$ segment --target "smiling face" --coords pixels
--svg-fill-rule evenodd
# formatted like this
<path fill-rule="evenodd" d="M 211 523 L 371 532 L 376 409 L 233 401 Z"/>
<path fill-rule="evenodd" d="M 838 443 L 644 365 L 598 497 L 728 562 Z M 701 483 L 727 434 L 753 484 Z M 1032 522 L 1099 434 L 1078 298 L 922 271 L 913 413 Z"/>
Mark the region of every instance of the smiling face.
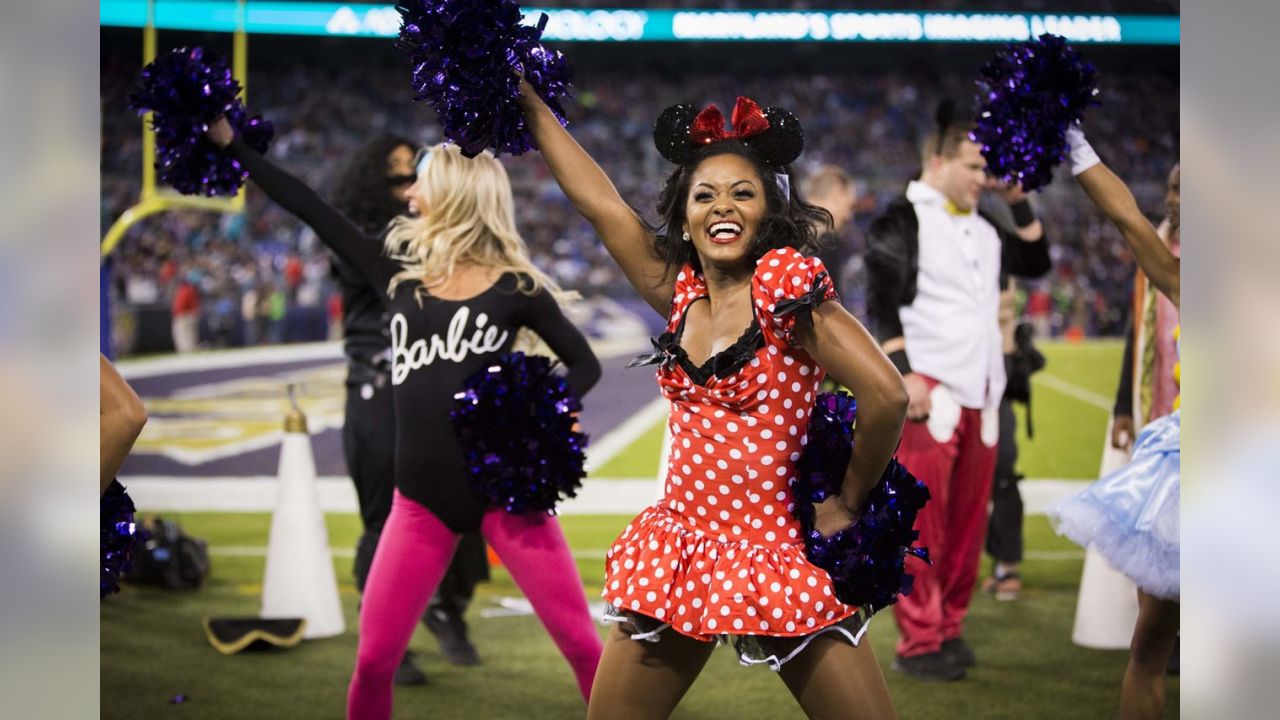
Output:
<path fill-rule="evenodd" d="M 701 162 L 692 174 L 685 210 L 685 220 L 682 231 L 688 234 L 703 266 L 731 267 L 743 264 L 757 235 L 761 219 L 766 214 L 767 204 L 760 177 L 751 162 L 740 155 L 728 153 L 712 156 Z"/>

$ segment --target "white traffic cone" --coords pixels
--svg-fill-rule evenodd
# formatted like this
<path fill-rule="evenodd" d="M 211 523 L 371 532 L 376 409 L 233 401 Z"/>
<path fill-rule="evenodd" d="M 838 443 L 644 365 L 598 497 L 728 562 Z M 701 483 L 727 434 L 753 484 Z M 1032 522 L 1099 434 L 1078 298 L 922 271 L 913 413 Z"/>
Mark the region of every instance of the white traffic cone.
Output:
<path fill-rule="evenodd" d="M 262 594 L 261 618 L 304 618 L 306 623 L 305 639 L 330 637 L 343 634 L 345 626 L 323 513 L 320 507 L 316 485 L 316 470 L 305 418 L 296 404 L 285 419 L 285 434 L 282 442 L 277 499 L 272 521 Z"/>
<path fill-rule="evenodd" d="M 1090 548 L 1086 551 L 1072 635 L 1073 644 L 1096 649 L 1129 649 L 1138 613 L 1137 587 L 1129 578 L 1114 569 L 1101 554 Z M 1130 461 L 1129 453 L 1111 447 L 1112 418 L 1107 428 L 1099 477 L 1104 476 Z"/>

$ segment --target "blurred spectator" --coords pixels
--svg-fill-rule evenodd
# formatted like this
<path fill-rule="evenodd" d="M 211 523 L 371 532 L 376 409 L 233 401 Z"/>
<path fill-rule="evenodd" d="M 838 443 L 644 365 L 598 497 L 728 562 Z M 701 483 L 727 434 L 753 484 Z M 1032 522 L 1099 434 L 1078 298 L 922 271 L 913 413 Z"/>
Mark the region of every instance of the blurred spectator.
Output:
<path fill-rule="evenodd" d="M 251 285 L 245 291 L 241 299 L 241 315 L 244 331 L 244 345 L 256 345 L 263 334 L 259 325 L 259 288 L 255 285 Z"/>
<path fill-rule="evenodd" d="M 285 293 L 280 287 L 272 285 L 267 300 L 267 338 L 269 343 L 276 344 L 284 342 L 284 321 L 286 314 L 286 300 Z"/>
<path fill-rule="evenodd" d="M 342 297 L 339 292 L 330 293 L 327 305 L 328 327 L 328 340 L 341 340 L 343 337 L 343 312 Z"/>
<path fill-rule="evenodd" d="M 199 273 L 193 272 L 180 282 L 174 294 L 171 310 L 173 342 L 175 350 L 179 353 L 189 353 L 197 348 L 199 339 L 200 299 L 196 284 Z"/>
<path fill-rule="evenodd" d="M 858 197 L 857 186 L 852 176 L 846 170 L 834 165 L 823 165 L 806 178 L 801 187 L 802 197 L 807 201 L 827 211 L 832 216 L 832 225 L 827 229 L 831 234 L 826 247 L 818 254 L 831 274 L 836 289 L 842 298 L 847 294 L 849 285 L 846 281 L 849 262 L 856 254 L 856 249 L 842 232 L 854 219 Z"/>
<path fill-rule="evenodd" d="M 654 117 L 674 102 L 729 104 L 738 93 L 793 110 L 805 124 L 807 144 L 796 178 L 815 177 L 829 164 L 856 175 L 856 212 L 838 235 L 843 300 L 852 313 L 862 314 L 862 237 L 866 222 L 904 189 L 903 180 L 918 171 L 918 120 L 927 117 L 940 97 L 971 87 L 972 76 L 905 63 L 896 70 L 756 73 L 706 72 L 672 78 L 659 69 L 596 66 L 583 62 L 577 66 L 576 101 L 567 107 L 576 137 L 616 181 L 623 196 L 652 220 L 652 200 L 667 168 L 649 140 Z M 117 312 L 126 314 L 171 303 L 180 278 L 193 269 L 202 273 L 207 328 L 224 288 L 240 299 L 242 333 L 231 333 L 231 343 L 325 338 L 326 300 L 334 290 L 325 254 L 307 229 L 250 186 L 243 216 L 180 209 L 148 217 L 124 235 L 115 265 Z M 343 65 L 262 51 L 251 71 L 252 109 L 273 121 L 277 132 L 268 154 L 316 188 L 325 186 L 338 160 L 353 151 L 371 131 L 395 132 L 426 144 L 441 139 L 430 111 L 407 100 L 404 60 L 392 54 L 344 54 Z M 1036 197 L 1039 213 L 1054 239 L 1052 275 L 1027 285 L 1024 311 L 1036 323 L 1038 336 L 1121 335 L 1128 315 L 1133 260 L 1114 230 L 1071 183 L 1058 181 Z M 1178 156 L 1177 74 L 1109 72 L 1102 78 L 1103 105 L 1089 112 L 1089 139 L 1117 173 L 1128 180 L 1141 206 L 1155 216 L 1161 208 L 1165 171 Z M 572 290 L 629 301 L 635 296 L 588 224 L 572 210 L 536 153 L 504 159 L 517 197 L 517 222 L 535 262 Z M 104 42 L 101 69 L 103 230 L 138 198 L 141 151 L 139 120 L 127 107 L 128 92 L 139 71 L 135 50 L 114 50 Z M 1176 12 L 1176 3 L 1090 1 L 1096 11 Z M 981 10 L 1008 8 L 1008 2 L 943 3 Z M 788 2 L 737 1 L 729 7 L 787 6 Z M 792 0 L 790 6 L 824 9 L 829 5 Z M 711 7 L 710 3 L 676 2 L 675 7 Z M 1132 123 L 1133 108 L 1143 108 L 1143 123 Z M 906 9 L 908 3 L 888 2 L 878 8 Z M 279 303 L 267 285 L 284 290 Z M 593 6 L 631 5 L 592 1 Z"/>

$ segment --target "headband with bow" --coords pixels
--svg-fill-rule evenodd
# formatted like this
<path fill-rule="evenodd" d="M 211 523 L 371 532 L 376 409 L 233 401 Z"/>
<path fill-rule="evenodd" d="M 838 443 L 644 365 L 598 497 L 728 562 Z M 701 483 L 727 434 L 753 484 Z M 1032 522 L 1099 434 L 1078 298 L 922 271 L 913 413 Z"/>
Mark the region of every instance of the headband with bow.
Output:
<path fill-rule="evenodd" d="M 691 104 L 681 104 L 667 107 L 654 125 L 654 141 L 661 155 L 671 162 L 682 165 L 693 161 L 696 149 L 727 140 L 737 140 L 749 146 L 767 163 L 778 168 L 788 165 L 798 157 L 804 145 L 803 129 L 793 113 L 778 107 L 762 108 L 750 98 L 738 97 L 731 117 L 733 130 L 726 130 L 723 115 L 717 106 L 711 104 L 699 111 Z"/>
<path fill-rule="evenodd" d="M 769 129 L 770 124 L 759 105 L 749 98 L 739 96 L 732 113 L 732 131 L 726 132 L 722 113 L 715 104 L 709 104 L 695 117 L 689 132 L 690 140 L 697 145 L 705 145 L 725 139 L 735 139 L 744 140 L 759 135 Z"/>

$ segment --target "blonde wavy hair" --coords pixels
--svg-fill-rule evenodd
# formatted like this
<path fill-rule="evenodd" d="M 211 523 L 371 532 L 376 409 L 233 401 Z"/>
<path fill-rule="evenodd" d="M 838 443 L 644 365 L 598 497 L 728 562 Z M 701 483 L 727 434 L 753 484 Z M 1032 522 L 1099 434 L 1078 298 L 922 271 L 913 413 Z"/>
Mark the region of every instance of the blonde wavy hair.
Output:
<path fill-rule="evenodd" d="M 562 304 L 578 297 L 576 293 L 563 291 L 557 283 L 532 263 L 526 243 L 516 229 L 513 197 L 509 178 L 502 164 L 488 150 L 468 160 L 455 145 L 437 144 L 427 149 L 425 161 L 419 164 L 417 181 L 413 189 L 421 210 L 418 216 L 401 216 L 391 222 L 385 240 L 386 253 L 404 267 L 390 281 L 387 291 L 392 296 L 401 283 L 416 281 L 415 296 L 420 305 L 429 288 L 445 283 L 461 265 L 478 266 L 516 274 L 519 279 L 519 291 L 530 296 L 545 288 Z M 523 331 L 516 344 L 526 346 L 533 341 Z"/>

